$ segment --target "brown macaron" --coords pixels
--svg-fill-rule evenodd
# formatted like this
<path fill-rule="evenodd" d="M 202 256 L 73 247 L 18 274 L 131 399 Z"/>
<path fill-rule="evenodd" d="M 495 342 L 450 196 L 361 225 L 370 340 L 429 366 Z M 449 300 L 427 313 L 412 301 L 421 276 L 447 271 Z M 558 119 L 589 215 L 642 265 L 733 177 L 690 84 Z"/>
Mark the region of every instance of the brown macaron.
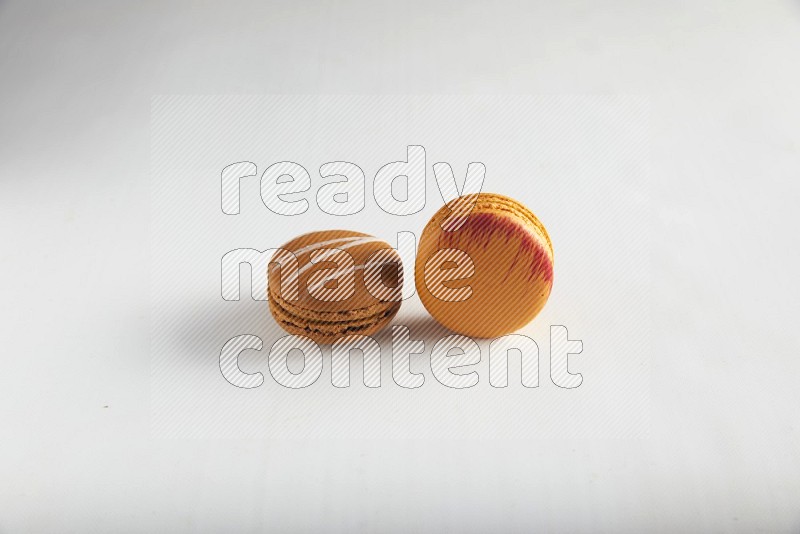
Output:
<path fill-rule="evenodd" d="M 277 323 L 289 333 L 306 336 L 318 343 L 330 343 L 341 337 L 354 334 L 369 335 L 377 332 L 389 324 L 400 308 L 401 302 L 403 274 L 399 254 L 386 242 L 363 233 L 343 230 L 330 230 L 304 234 L 283 245 L 271 259 L 268 275 L 268 295 L 270 310 Z"/>
<path fill-rule="evenodd" d="M 532 320 L 543 308 L 550 294 L 553 283 L 553 247 L 544 226 L 532 212 L 516 200 L 497 194 L 481 193 L 457 198 L 440 209 L 426 226 L 420 239 L 415 268 L 416 289 L 426 309 L 442 325 L 460 334 L 481 338 L 501 336 L 517 330 Z"/>

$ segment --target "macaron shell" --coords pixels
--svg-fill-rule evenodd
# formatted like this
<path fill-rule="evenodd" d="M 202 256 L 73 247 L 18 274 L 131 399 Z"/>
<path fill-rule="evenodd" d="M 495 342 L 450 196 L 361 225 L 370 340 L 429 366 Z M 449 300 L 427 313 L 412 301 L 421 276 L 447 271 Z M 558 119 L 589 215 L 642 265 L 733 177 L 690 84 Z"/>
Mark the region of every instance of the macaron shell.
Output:
<path fill-rule="evenodd" d="M 481 193 L 478 197 L 472 210 L 454 222 L 452 214 L 464 209 L 473 198 L 463 197 L 439 210 L 427 225 L 421 237 L 415 269 L 415 282 L 422 302 L 431 315 L 444 326 L 461 334 L 478 338 L 497 337 L 517 330 L 531 321 L 543 308 L 550 294 L 553 282 L 553 257 L 551 240 L 540 221 L 525 207 L 512 199 L 499 195 Z M 426 284 L 425 265 L 436 252 L 443 249 L 455 249 L 465 252 L 473 262 L 474 272 L 465 280 L 446 282 L 444 286 L 452 288 L 471 287 L 471 295 L 465 300 L 449 302 L 433 295 L 428 286 L 435 277 L 429 275 Z M 448 228 L 459 227 L 452 231 L 443 230 L 443 226 Z"/>
<path fill-rule="evenodd" d="M 399 295 L 402 284 L 402 265 L 399 255 L 389 244 L 375 237 L 363 233 L 341 230 L 329 230 L 305 234 L 290 241 L 279 248 L 293 253 L 297 259 L 297 266 L 299 274 L 290 272 L 283 274 L 279 268 L 269 268 L 269 290 L 272 294 L 280 296 L 283 289 L 281 277 L 287 276 L 298 281 L 299 293 L 295 305 L 317 311 L 347 311 L 368 307 L 378 303 L 399 300 Z M 312 280 L 333 275 L 342 266 L 336 263 L 337 254 L 345 253 L 352 257 L 354 264 L 354 270 L 339 270 L 336 278 L 343 282 L 351 275 L 354 286 L 354 290 L 348 299 L 322 300 L 312 295 L 308 288 L 316 287 L 318 291 L 324 286 Z M 394 260 L 395 264 L 387 264 L 382 273 L 382 279 L 387 286 L 398 288 L 396 292 L 386 291 L 372 293 L 366 289 L 364 264 L 378 251 L 382 251 L 383 258 Z M 310 262 L 313 253 L 322 254 L 321 259 L 315 265 Z M 279 252 L 273 258 L 274 262 L 278 256 Z M 323 287 L 335 287 L 329 284 Z"/>

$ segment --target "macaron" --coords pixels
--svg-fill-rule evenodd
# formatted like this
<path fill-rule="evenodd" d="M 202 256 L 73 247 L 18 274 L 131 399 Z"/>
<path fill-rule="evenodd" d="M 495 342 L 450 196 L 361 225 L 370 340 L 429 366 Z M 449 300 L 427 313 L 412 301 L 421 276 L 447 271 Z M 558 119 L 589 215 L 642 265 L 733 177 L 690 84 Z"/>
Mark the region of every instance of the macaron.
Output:
<path fill-rule="evenodd" d="M 432 217 L 421 234 L 415 266 L 415 280 L 417 291 L 424 306 L 439 323 L 457 333 L 476 338 L 487 338 L 501 336 L 515 331 L 532 321 L 545 305 L 553 285 L 553 247 L 545 227 L 533 213 L 518 201 L 498 194 L 482 193 L 460 197 L 446 204 Z"/>
<path fill-rule="evenodd" d="M 329 230 L 304 234 L 283 245 L 271 258 L 268 275 L 268 297 L 271 314 L 279 325 L 288 333 L 306 336 L 318 343 L 331 343 L 341 337 L 354 334 L 369 335 L 377 332 L 387 325 L 399 310 L 401 303 L 403 272 L 399 254 L 385 241 L 366 234 L 344 230 Z"/>

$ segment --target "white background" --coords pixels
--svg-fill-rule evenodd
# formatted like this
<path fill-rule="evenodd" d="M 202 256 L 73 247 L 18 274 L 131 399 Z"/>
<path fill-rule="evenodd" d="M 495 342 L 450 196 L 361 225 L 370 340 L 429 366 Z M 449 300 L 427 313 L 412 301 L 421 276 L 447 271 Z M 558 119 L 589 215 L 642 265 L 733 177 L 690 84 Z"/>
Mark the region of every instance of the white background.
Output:
<path fill-rule="evenodd" d="M 796 241 L 800 131 L 799 81 L 800 7 L 797 2 L 614 2 L 575 2 L 243 4 L 227 5 L 8 2 L 0 4 L 0 210 L 3 368 L 0 385 L 0 531 L 394 531 L 741 531 L 796 532 L 800 527 L 800 427 L 798 423 L 798 255 Z M 178 93 L 641 94 L 650 98 L 652 268 L 651 437 L 632 439 L 347 439 L 171 440 L 151 437 L 149 287 L 150 95 Z"/>

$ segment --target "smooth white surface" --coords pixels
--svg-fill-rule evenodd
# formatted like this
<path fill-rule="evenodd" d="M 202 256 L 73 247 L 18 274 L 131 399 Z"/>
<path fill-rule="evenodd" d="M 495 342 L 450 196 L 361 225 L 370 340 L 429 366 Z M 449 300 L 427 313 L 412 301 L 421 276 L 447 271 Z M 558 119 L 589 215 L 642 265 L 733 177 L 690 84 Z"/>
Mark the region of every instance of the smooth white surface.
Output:
<path fill-rule="evenodd" d="M 797 414 L 799 258 L 796 242 L 800 133 L 799 74 L 800 6 L 797 2 L 614 2 L 320 4 L 160 5 L 0 3 L 0 226 L 3 305 L 1 327 L 5 361 L 0 385 L 0 531 L 239 531 L 256 530 L 487 531 L 796 531 L 800 526 L 800 432 Z M 152 93 L 476 93 L 626 93 L 650 95 L 652 106 L 652 438 L 639 440 L 315 440 L 151 440 L 148 296 L 149 116 Z"/>

